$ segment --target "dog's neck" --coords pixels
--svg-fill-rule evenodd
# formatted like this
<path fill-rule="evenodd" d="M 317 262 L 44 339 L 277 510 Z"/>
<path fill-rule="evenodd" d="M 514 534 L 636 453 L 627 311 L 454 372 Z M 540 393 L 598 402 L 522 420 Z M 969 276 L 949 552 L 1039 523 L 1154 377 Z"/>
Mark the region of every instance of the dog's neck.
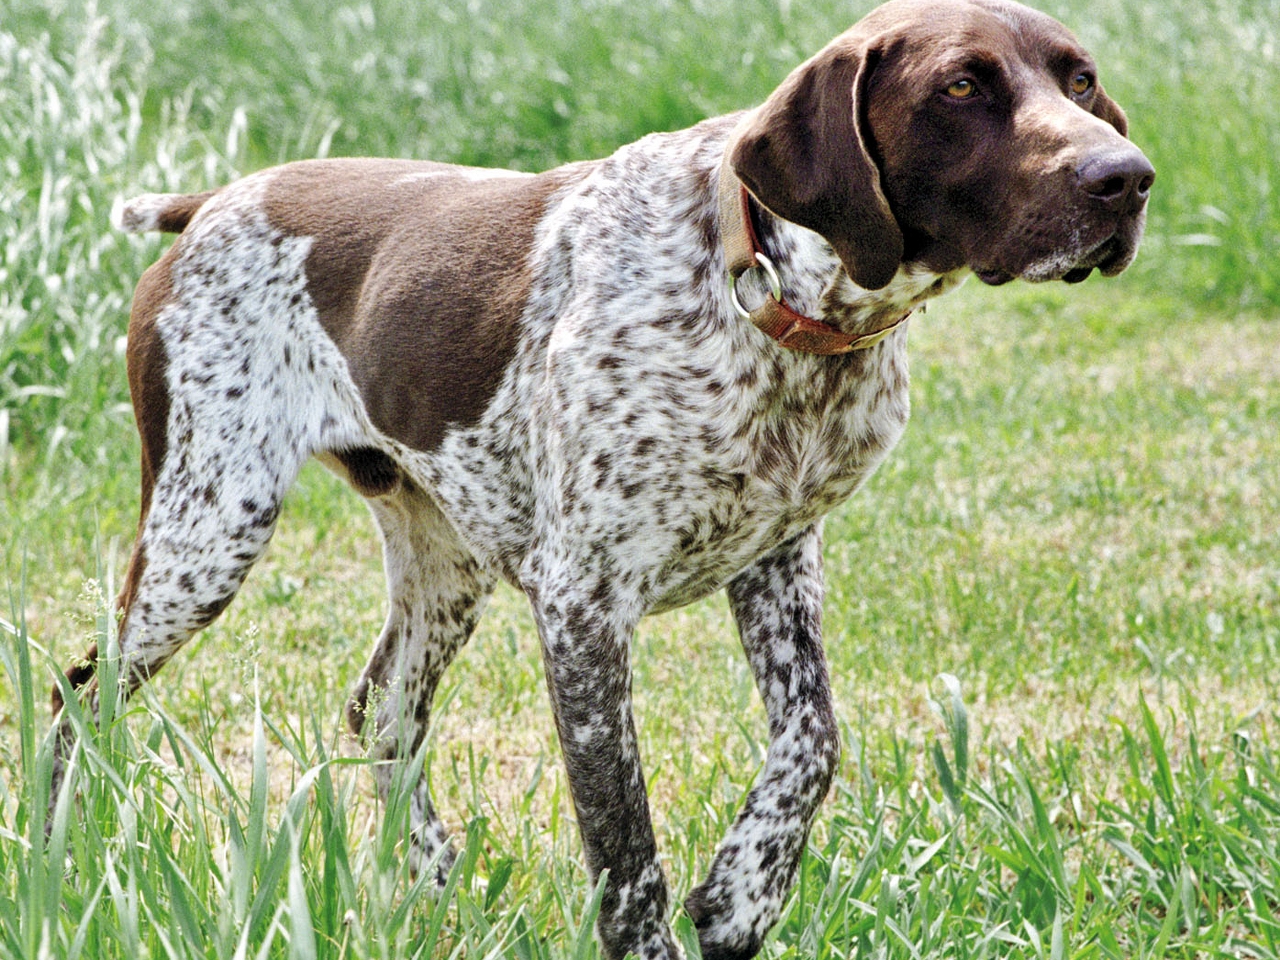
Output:
<path fill-rule="evenodd" d="M 890 283 L 880 290 L 867 290 L 854 283 L 830 245 L 818 233 L 773 215 L 744 189 L 726 165 L 720 170 L 719 217 L 728 268 L 734 279 L 736 308 L 785 347 L 820 354 L 837 354 L 870 348 L 900 327 L 909 316 L 931 298 L 955 288 L 966 278 L 968 270 L 939 274 L 916 265 L 904 264 Z"/>

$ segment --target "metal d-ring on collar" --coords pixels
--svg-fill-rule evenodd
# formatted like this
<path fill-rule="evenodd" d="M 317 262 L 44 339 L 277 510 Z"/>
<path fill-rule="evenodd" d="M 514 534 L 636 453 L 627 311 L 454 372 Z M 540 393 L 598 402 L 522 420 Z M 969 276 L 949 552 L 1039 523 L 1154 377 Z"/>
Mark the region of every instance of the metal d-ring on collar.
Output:
<path fill-rule="evenodd" d="M 754 268 L 759 268 L 764 273 L 769 285 L 771 293 L 774 299 L 779 302 L 783 301 L 781 282 L 775 266 L 770 258 L 760 251 L 755 251 L 754 257 L 755 261 Z M 737 281 L 742 274 L 736 275 L 730 271 L 728 279 L 728 284 L 731 300 L 736 311 L 744 319 L 750 320 L 753 313 L 742 304 L 737 291 Z"/>
<path fill-rule="evenodd" d="M 799 314 L 784 301 L 779 274 L 775 265 L 762 251 L 756 235 L 751 209 L 752 196 L 733 171 L 727 150 L 719 172 L 718 219 L 728 275 L 730 298 L 737 313 L 786 348 L 821 355 L 837 355 L 872 348 L 900 327 L 911 314 L 910 310 L 880 329 L 861 335 L 849 334 L 827 323 Z M 770 289 L 760 306 L 749 310 L 742 304 L 737 292 L 737 280 L 752 268 L 763 272 Z"/>

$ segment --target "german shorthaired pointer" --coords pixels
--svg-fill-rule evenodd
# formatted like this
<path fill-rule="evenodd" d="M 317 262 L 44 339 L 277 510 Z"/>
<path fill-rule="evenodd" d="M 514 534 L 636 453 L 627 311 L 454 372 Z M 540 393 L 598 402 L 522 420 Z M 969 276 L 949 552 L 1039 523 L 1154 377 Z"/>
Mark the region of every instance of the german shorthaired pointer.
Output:
<path fill-rule="evenodd" d="M 823 516 L 859 488 L 898 440 L 908 419 L 907 316 L 972 273 L 987 284 L 1118 275 L 1135 257 L 1154 169 L 1127 139 L 1124 112 L 1102 91 L 1093 60 L 1060 23 L 1008 0 L 892 0 L 798 67 L 759 108 L 626 145 L 611 157 L 531 175 L 389 159 L 289 163 L 200 195 L 144 195 L 122 206 L 123 229 L 181 234 L 136 287 L 127 365 L 142 443 L 141 519 L 121 598 L 120 651 L 130 687 L 143 682 L 228 605 L 270 538 L 285 494 L 306 459 L 316 456 L 366 498 L 382 532 L 391 611 L 350 703 L 349 719 L 387 759 L 405 759 L 423 739 L 439 677 L 470 634 L 498 577 L 520 586 L 536 614 L 548 684 L 590 875 L 609 874 L 597 931 L 607 956 L 675 957 L 667 888 L 654 840 L 632 716 L 629 646 L 639 618 L 726 589 L 769 721 L 768 760 L 702 882 L 685 900 L 706 957 L 753 957 L 779 913 L 840 752 L 821 638 Z M 446 872 L 451 860 L 444 831 L 421 780 L 412 803 L 414 864 Z M 93 649 L 70 683 L 92 680 Z M 62 753 L 74 738 L 62 722 Z"/>

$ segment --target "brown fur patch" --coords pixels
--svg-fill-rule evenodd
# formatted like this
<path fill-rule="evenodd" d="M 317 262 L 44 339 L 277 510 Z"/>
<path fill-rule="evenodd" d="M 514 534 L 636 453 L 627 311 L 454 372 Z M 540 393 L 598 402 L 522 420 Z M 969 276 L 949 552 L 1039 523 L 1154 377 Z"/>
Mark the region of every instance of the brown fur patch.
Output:
<path fill-rule="evenodd" d="M 141 523 L 145 522 L 156 477 L 167 453 L 167 429 L 171 402 L 167 381 L 168 359 L 162 339 L 156 326 L 157 316 L 173 296 L 171 269 L 182 243 L 179 239 L 162 258 L 145 271 L 135 290 L 130 319 L 126 359 L 130 391 L 141 441 Z"/>
<path fill-rule="evenodd" d="M 306 264 L 309 293 L 324 327 L 348 359 L 350 369 L 374 425 L 389 436 L 421 451 L 436 448 L 449 428 L 474 423 L 488 406 L 517 347 L 521 315 L 531 282 L 528 260 L 537 226 L 550 195 L 574 176 L 562 170 L 538 176 L 473 176 L 456 168 L 434 163 L 386 160 L 307 161 L 280 168 L 267 190 L 266 209 L 273 226 L 287 234 L 314 238 Z"/>
<path fill-rule="evenodd" d="M 209 191 L 199 194 L 186 195 L 178 198 L 158 215 L 156 221 L 156 229 L 163 232 L 174 233 L 180 233 L 185 230 L 190 221 L 202 206 L 213 196 L 216 191 Z"/>

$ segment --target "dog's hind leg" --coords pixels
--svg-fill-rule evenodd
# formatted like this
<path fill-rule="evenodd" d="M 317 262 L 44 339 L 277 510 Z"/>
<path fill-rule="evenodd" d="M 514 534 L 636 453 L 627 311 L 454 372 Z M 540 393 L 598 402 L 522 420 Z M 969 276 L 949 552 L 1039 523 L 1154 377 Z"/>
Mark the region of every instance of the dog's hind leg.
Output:
<path fill-rule="evenodd" d="M 432 866 L 443 884 L 454 859 L 447 835 L 431 801 L 424 771 L 410 767 L 427 734 L 432 701 L 443 672 L 470 636 L 494 585 L 494 580 L 459 539 L 431 497 L 407 479 L 401 479 L 391 492 L 368 500 L 382 533 L 389 605 L 386 623 L 348 704 L 348 721 L 353 731 L 363 735 L 375 760 L 379 791 L 385 800 L 398 775 L 410 778 L 409 860 L 415 874 Z"/>
<path fill-rule="evenodd" d="M 234 597 L 254 563 L 261 557 L 274 531 L 281 503 L 303 460 L 305 451 L 282 446 L 271 450 L 256 431 L 244 423 L 230 427 L 215 414 L 204 411 L 198 400 L 175 397 L 165 430 L 151 433 L 143 426 L 142 513 L 125 580 L 117 602 L 119 676 L 127 694 L 149 679 L 198 631 L 213 622 Z M 101 651 L 95 646 L 68 674 L 72 687 L 85 686 L 80 701 L 96 716 L 99 696 L 115 694 L 98 688 L 95 663 Z M 51 802 L 55 800 L 74 736 L 69 714 L 62 712 Z M 53 693 L 55 713 L 62 708 L 62 686 Z M 167 448 L 154 443 L 158 435 L 170 439 Z"/>
<path fill-rule="evenodd" d="M 321 445 L 326 424 L 354 431 L 360 426 L 329 357 L 337 351 L 309 326 L 299 289 L 305 252 L 254 234 L 236 234 L 245 221 L 230 214 L 215 222 L 200 240 L 185 234 L 141 279 L 134 296 L 127 351 L 129 382 L 141 443 L 141 514 L 127 575 L 119 599 L 119 674 L 127 692 L 154 675 L 195 632 L 211 623 L 229 603 L 272 536 L 283 498 L 305 460 Z M 72 686 L 86 686 L 83 702 L 93 714 L 99 699 L 94 667 L 99 651 L 92 647 L 81 663 L 67 672 Z M 54 769 L 54 803 L 74 736 L 70 716 L 62 710 Z M 62 708 L 62 686 L 53 692 L 55 713 Z M 297 260 L 292 273 L 285 270 L 287 257 Z"/>

